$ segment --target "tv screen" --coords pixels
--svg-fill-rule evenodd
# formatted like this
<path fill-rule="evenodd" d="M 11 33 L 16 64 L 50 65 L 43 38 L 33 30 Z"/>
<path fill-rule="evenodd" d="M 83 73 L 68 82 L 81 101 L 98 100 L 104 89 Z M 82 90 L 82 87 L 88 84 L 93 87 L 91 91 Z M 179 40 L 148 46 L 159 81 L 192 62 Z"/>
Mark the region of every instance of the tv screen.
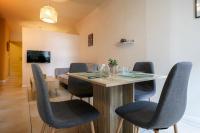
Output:
<path fill-rule="evenodd" d="M 27 50 L 27 63 L 50 63 L 51 54 L 50 51 L 41 51 Z"/>

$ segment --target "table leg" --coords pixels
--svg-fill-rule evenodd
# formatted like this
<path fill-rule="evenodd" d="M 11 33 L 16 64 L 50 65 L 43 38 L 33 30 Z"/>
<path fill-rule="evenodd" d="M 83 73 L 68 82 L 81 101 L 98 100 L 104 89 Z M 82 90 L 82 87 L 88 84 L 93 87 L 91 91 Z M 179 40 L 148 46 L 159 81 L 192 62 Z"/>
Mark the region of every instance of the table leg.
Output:
<path fill-rule="evenodd" d="M 134 92 L 134 88 L 133 90 L 134 85 L 132 84 L 126 84 L 128 85 L 123 85 L 123 105 L 130 103 L 134 101 L 134 94 L 133 96 Z M 133 124 L 129 123 L 131 122 L 124 121 L 123 128 L 123 133 L 133 133 Z"/>
<path fill-rule="evenodd" d="M 93 104 L 96 109 L 100 112 L 100 116 L 95 122 L 95 127 L 96 133 L 115 133 L 117 128 L 118 120 L 119 117 L 116 115 L 115 110 L 115 109 L 123 104 L 122 93 L 123 95 L 122 86 L 111 87 L 107 88 L 99 85 L 94 85 L 93 90 L 93 94 L 94 102 Z"/>

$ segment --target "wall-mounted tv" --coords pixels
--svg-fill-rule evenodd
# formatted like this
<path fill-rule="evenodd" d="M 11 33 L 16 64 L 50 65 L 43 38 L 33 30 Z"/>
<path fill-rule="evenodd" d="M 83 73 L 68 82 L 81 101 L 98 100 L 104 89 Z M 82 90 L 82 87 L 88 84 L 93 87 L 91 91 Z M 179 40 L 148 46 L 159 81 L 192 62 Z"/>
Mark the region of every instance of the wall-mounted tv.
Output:
<path fill-rule="evenodd" d="M 41 51 L 27 50 L 27 63 L 50 63 L 51 58 L 51 54 L 50 51 Z"/>

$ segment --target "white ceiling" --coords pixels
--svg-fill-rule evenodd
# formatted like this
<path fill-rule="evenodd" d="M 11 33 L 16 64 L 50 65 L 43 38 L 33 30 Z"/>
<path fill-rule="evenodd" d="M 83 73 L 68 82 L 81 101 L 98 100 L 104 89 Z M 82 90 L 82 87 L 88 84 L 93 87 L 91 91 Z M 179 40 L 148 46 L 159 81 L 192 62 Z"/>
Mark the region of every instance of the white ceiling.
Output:
<path fill-rule="evenodd" d="M 48 0 L 0 0 L 0 16 L 1 16 L 6 19 L 11 31 L 14 32 L 20 32 L 22 26 L 31 27 L 35 27 L 57 31 L 72 33 L 76 33 L 75 26 L 80 20 L 86 16 L 105 0 L 52 0 L 50 1 L 50 5 L 54 7 L 57 10 L 58 14 L 58 23 L 56 24 L 48 24 L 40 21 L 39 17 L 40 9 L 43 6 L 48 4 Z"/>

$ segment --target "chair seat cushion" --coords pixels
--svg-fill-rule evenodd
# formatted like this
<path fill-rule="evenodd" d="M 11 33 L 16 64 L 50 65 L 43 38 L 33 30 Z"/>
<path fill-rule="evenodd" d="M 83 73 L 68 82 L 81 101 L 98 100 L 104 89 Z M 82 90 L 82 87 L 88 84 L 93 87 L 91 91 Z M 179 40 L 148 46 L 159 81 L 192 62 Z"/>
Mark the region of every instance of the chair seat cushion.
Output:
<path fill-rule="evenodd" d="M 135 93 L 134 91 L 135 95 L 135 99 L 136 101 L 147 100 L 153 96 L 154 96 L 155 92 L 154 90 L 148 91 L 144 90 L 140 88 L 135 88 Z"/>
<path fill-rule="evenodd" d="M 116 113 L 123 118 L 128 121 L 132 123 L 137 126 L 145 128 L 148 128 L 148 125 L 151 121 L 156 110 L 157 104 L 157 103 L 152 102 L 138 101 L 140 102 L 131 103 L 124 106 L 120 107 L 116 109 Z"/>
<path fill-rule="evenodd" d="M 57 128 L 67 128 L 83 124 L 84 123 L 86 123 L 96 119 L 99 115 L 99 113 L 94 107 L 87 103 L 83 101 L 79 100 L 69 100 L 71 101 L 55 102 L 51 102 L 51 105 L 53 113 L 55 117 L 55 118 L 53 121 L 51 126 Z"/>

